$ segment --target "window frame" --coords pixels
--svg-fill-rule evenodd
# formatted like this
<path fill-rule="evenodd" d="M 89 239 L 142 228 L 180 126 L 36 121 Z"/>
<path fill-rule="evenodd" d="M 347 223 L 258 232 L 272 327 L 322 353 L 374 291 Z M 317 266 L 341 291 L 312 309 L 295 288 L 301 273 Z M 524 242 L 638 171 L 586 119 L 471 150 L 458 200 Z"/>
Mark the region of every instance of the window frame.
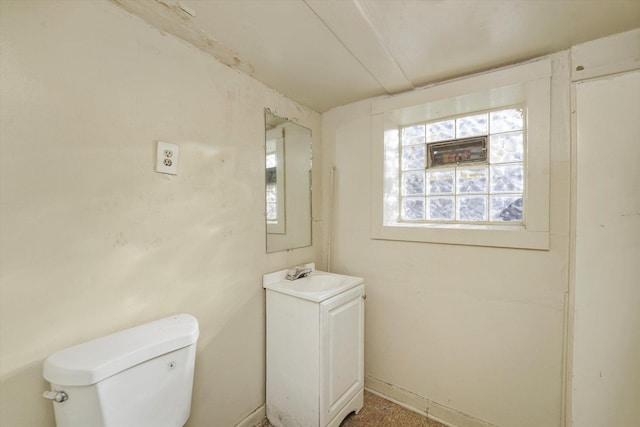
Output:
<path fill-rule="evenodd" d="M 371 237 L 375 239 L 486 246 L 549 250 L 549 192 L 551 97 L 551 84 L 552 66 L 550 57 L 535 61 L 444 83 L 407 93 L 383 98 L 372 104 L 372 158 Z M 397 221 L 399 211 L 398 200 L 394 202 L 392 194 L 399 181 L 399 171 L 394 175 L 385 174 L 385 165 L 398 159 L 389 152 L 400 144 L 399 128 L 413 123 L 424 122 L 509 107 L 515 105 L 525 105 L 526 152 L 524 164 L 525 176 L 524 203 L 527 209 L 525 222 L 521 224 L 411 223 Z"/>

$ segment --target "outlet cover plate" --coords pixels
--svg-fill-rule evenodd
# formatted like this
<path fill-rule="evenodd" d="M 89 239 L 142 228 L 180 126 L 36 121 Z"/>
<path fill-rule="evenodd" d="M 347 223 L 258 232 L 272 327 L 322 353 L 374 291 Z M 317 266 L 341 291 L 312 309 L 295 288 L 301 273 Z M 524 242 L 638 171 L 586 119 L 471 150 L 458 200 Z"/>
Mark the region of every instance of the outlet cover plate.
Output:
<path fill-rule="evenodd" d="M 156 160 L 156 172 L 174 175 L 177 175 L 177 168 L 179 153 L 179 149 L 178 145 L 166 143 L 161 141 L 157 141 Z"/>

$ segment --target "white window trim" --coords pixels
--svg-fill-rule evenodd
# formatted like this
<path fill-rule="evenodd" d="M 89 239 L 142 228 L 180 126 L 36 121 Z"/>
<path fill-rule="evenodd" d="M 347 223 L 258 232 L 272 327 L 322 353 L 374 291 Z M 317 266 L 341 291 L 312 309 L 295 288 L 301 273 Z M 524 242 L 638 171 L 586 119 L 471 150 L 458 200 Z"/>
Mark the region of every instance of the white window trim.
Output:
<path fill-rule="evenodd" d="M 381 99 L 372 105 L 372 202 L 371 237 L 377 239 L 533 249 L 549 250 L 549 188 L 550 154 L 551 86 L 552 64 L 548 57 L 537 61 L 440 84 L 420 90 Z M 398 129 L 402 125 L 493 109 L 518 104 L 527 104 L 527 138 L 525 162 L 525 225 L 414 224 L 396 222 L 398 207 L 384 203 L 385 197 L 395 178 L 385 176 L 385 131 Z"/>

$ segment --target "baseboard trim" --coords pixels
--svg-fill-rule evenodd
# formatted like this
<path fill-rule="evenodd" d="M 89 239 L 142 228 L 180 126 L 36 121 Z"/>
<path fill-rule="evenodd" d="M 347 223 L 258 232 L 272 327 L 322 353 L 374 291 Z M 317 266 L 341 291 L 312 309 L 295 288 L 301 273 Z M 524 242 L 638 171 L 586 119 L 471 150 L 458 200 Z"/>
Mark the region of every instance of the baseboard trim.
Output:
<path fill-rule="evenodd" d="M 432 401 L 428 399 L 402 388 L 370 376 L 366 376 L 365 381 L 365 389 L 370 392 L 391 401 L 412 411 L 420 414 L 449 427 L 498 427 L 490 423 Z"/>
<path fill-rule="evenodd" d="M 235 427 L 253 427 L 260 426 L 266 418 L 266 409 L 264 404 L 263 404 L 246 417 L 236 424 Z"/>

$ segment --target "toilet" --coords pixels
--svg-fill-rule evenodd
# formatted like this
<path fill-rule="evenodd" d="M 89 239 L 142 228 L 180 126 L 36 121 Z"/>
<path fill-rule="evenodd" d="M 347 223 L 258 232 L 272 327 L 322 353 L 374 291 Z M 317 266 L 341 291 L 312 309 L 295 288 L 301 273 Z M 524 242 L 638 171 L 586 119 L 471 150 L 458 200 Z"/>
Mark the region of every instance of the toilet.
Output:
<path fill-rule="evenodd" d="M 125 330 L 57 352 L 46 359 L 43 366 L 43 377 L 51 383 L 51 391 L 44 392 L 43 396 L 53 401 L 57 427 L 180 427 L 185 424 L 190 414 L 196 347 L 199 331 L 197 319 L 190 314 L 180 314 Z"/>

